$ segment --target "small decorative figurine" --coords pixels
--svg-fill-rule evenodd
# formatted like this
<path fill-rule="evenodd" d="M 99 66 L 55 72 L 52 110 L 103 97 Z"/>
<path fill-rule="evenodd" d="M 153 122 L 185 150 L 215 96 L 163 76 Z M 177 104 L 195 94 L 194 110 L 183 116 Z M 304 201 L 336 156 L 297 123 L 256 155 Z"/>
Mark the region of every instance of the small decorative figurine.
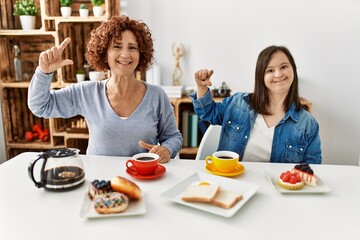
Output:
<path fill-rule="evenodd" d="M 19 60 L 18 56 L 20 53 L 20 49 L 18 45 L 14 45 L 14 56 L 15 54 L 14 61 L 15 77 L 15 81 L 21 81 L 23 80 L 22 75 L 22 68 L 20 58 Z"/>
<path fill-rule="evenodd" d="M 173 55 L 174 56 L 176 61 L 175 68 L 173 74 L 173 85 L 176 86 L 180 86 L 181 84 L 180 80 L 183 74 L 183 72 L 180 66 L 179 60 L 185 53 L 185 49 L 183 45 L 184 44 L 181 44 L 173 43 L 172 47 Z"/>

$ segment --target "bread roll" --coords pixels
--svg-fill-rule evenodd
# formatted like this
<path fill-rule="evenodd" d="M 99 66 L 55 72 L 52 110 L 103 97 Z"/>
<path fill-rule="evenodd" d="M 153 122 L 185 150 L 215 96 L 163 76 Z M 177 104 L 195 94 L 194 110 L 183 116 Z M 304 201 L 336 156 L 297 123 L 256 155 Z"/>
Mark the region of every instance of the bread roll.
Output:
<path fill-rule="evenodd" d="M 134 199 L 136 200 L 141 198 L 141 193 L 142 195 L 141 189 L 133 182 L 125 178 L 120 176 L 115 176 L 111 181 L 111 185 L 114 191 L 120 192 L 126 194 L 129 198 Z"/>

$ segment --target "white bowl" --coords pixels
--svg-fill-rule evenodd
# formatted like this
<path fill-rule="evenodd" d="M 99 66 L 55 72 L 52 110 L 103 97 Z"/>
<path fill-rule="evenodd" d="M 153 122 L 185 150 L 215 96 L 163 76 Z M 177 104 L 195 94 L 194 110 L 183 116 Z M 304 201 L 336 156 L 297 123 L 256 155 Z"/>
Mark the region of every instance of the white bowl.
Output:
<path fill-rule="evenodd" d="M 102 80 L 106 78 L 106 73 L 104 72 L 94 71 L 90 71 L 89 74 L 89 78 L 91 81 L 95 81 Z"/>

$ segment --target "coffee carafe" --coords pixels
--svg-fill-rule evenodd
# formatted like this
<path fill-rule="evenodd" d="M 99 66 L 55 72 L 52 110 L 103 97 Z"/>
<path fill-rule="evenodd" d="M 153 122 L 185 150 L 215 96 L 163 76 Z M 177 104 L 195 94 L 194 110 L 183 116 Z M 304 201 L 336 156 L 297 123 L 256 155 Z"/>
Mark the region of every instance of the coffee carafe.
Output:
<path fill-rule="evenodd" d="M 31 161 L 28 167 L 28 172 L 30 179 L 34 182 L 36 187 L 40 188 L 44 187 L 46 189 L 59 191 L 64 190 L 68 190 L 73 189 L 81 185 L 85 180 L 85 174 L 82 161 L 79 155 L 79 149 L 71 148 L 59 148 L 55 149 L 49 150 L 40 154 L 37 159 Z M 43 161 L 40 172 L 40 181 L 36 181 L 34 175 L 34 171 L 36 163 L 43 158 Z"/>

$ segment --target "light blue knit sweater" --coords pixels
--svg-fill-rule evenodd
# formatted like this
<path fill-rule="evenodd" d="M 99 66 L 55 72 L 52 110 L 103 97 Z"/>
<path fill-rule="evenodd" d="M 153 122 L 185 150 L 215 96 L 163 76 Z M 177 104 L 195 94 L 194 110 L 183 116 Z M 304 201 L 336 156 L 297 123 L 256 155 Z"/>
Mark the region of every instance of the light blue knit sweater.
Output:
<path fill-rule="evenodd" d="M 87 155 L 130 156 L 142 152 L 147 152 L 148 150 L 141 148 L 138 143 L 141 140 L 151 144 L 160 144 L 169 150 L 173 159 L 180 150 L 182 145 L 182 136 L 176 126 L 175 118 L 172 105 L 163 89 L 157 86 L 145 83 L 147 90 L 141 103 L 127 119 L 120 118 L 111 107 L 106 96 L 106 84 L 109 80 L 97 81 L 87 81 L 74 84 L 58 90 L 49 90 L 52 77 L 53 74 L 44 74 L 37 68 L 30 84 L 28 94 L 28 105 L 33 114 L 39 117 L 48 118 L 68 118 L 80 115 L 84 117 L 87 123 L 89 131 L 89 141 L 87 151 Z"/>

